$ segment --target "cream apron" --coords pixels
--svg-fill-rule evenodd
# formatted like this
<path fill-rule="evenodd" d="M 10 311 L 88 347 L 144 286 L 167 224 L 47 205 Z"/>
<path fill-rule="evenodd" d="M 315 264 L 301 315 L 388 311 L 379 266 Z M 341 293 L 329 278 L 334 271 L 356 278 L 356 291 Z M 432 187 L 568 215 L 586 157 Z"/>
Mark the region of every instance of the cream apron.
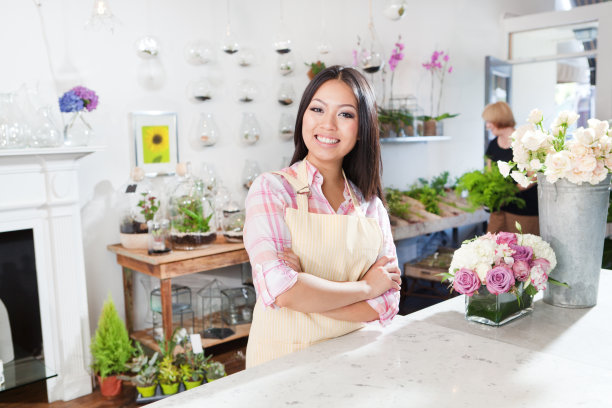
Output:
<path fill-rule="evenodd" d="M 382 248 L 382 233 L 378 221 L 373 218 L 366 218 L 345 176 L 355 210 L 355 215 L 317 214 L 308 212 L 308 201 L 309 189 L 307 179 L 306 162 L 304 159 L 298 168 L 297 179 L 285 173 L 279 172 L 293 187 L 297 193 L 297 209 L 286 208 L 285 219 L 291 234 L 293 252 L 299 257 L 303 271 L 328 280 L 337 281 L 357 281 L 364 275 L 375 261 Z M 275 309 L 267 307 L 259 299 L 255 306 L 254 315 L 247 346 L 246 366 L 251 367 L 307 347 L 312 344 L 343 335 L 361 328 L 363 323 L 335 320 L 316 313 L 302 313 L 285 308 Z"/>

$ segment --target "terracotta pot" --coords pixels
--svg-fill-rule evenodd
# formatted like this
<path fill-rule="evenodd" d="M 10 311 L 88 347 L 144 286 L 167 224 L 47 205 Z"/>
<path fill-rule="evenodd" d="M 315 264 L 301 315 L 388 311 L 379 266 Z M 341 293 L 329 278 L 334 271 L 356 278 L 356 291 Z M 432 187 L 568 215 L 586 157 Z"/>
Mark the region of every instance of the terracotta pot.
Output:
<path fill-rule="evenodd" d="M 435 136 L 437 133 L 437 121 L 432 119 L 430 120 L 424 121 L 423 129 L 424 127 L 423 135 L 426 136 Z"/>
<path fill-rule="evenodd" d="M 386 138 L 391 136 L 392 126 L 391 124 L 385 123 L 386 124 L 381 124 L 380 137 L 381 138 Z"/>
<path fill-rule="evenodd" d="M 114 376 L 109 376 L 104 378 L 97 376 L 100 386 L 101 394 L 106 397 L 112 397 L 116 396 L 120 394 L 122 389 L 122 381 L 113 375 Z"/>
<path fill-rule="evenodd" d="M 308 76 L 311 81 L 313 79 L 315 75 L 312 70 L 311 68 L 307 73 Z"/>

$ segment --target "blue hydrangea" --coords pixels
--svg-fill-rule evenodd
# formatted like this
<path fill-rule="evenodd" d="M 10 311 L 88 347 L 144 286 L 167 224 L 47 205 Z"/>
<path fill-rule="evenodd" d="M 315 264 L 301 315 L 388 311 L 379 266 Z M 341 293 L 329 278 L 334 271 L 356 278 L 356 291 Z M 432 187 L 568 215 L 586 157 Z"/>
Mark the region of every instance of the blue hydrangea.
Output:
<path fill-rule="evenodd" d="M 84 103 L 82 99 L 78 96 L 77 96 L 75 92 L 71 90 L 67 92 L 59 99 L 60 111 L 63 112 L 76 112 L 82 110 L 84 107 Z"/>

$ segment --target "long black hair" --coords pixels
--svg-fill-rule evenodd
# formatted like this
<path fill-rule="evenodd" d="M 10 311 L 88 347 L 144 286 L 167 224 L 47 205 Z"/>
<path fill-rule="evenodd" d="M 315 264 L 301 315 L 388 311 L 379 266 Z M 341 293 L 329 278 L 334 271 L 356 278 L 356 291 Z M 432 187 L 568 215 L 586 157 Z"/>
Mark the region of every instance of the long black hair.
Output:
<path fill-rule="evenodd" d="M 326 68 L 315 76 L 304 90 L 299 107 L 295 126 L 294 139 L 295 150 L 291 162 L 293 164 L 305 158 L 308 150 L 304 142 L 302 132 L 303 116 L 317 90 L 326 82 L 330 80 L 340 80 L 351 88 L 357 101 L 358 121 L 358 130 L 356 146 L 344 157 L 342 166 L 346 175 L 360 190 L 366 200 L 370 200 L 373 196 L 377 196 L 384 202 L 384 197 L 381 184 L 382 168 L 380 149 L 377 107 L 373 90 L 363 75 L 353 68 L 342 67 L 337 65 Z"/>

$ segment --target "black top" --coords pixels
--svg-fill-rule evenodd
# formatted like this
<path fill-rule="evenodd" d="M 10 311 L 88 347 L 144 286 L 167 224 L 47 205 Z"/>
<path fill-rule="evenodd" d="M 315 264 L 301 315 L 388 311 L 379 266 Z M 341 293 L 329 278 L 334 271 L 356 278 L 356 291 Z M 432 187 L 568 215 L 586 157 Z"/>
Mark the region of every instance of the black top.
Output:
<path fill-rule="evenodd" d="M 525 190 L 519 191 L 516 196 L 525 200 L 525 207 L 521 209 L 514 204 L 509 204 L 511 205 L 501 207 L 500 210 L 519 215 L 538 215 L 537 185 L 534 183 L 532 186 Z M 513 157 L 512 148 L 504 149 L 499 146 L 497 137 L 490 142 L 486 150 L 485 155 L 488 158 L 493 162 L 500 160 L 507 162 L 512 161 Z"/>

